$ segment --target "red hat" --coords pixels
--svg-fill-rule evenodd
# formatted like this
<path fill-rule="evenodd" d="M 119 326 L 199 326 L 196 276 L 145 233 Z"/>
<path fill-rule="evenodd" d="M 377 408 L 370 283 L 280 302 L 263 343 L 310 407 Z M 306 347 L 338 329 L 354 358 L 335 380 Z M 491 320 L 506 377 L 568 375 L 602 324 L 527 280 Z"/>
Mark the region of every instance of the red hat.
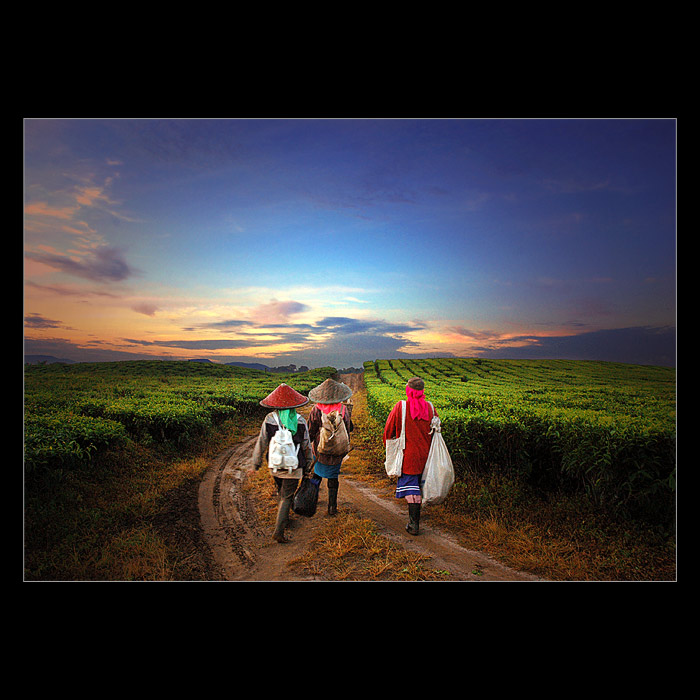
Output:
<path fill-rule="evenodd" d="M 296 391 L 287 385 L 282 383 L 272 392 L 260 402 L 260 405 L 269 408 L 277 408 L 286 409 L 299 407 L 308 403 L 309 399 L 305 396 Z"/>

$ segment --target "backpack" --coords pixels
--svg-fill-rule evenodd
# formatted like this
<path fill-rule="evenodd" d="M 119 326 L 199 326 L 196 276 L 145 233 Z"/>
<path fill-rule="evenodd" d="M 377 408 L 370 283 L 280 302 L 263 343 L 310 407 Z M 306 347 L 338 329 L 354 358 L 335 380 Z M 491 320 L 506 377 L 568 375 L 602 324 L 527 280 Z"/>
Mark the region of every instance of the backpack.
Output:
<path fill-rule="evenodd" d="M 321 426 L 317 451 L 320 454 L 330 455 L 335 457 L 347 454 L 350 449 L 350 441 L 343 417 L 345 413 L 345 407 L 343 406 L 342 414 L 336 410 L 332 411 L 327 415 L 321 410 Z"/>
<path fill-rule="evenodd" d="M 275 473 L 281 469 L 287 469 L 289 473 L 295 470 L 299 465 L 298 452 L 301 445 L 294 446 L 292 434 L 286 427 L 282 425 L 276 413 L 272 413 L 279 428 L 270 440 L 268 455 L 268 467 Z"/>

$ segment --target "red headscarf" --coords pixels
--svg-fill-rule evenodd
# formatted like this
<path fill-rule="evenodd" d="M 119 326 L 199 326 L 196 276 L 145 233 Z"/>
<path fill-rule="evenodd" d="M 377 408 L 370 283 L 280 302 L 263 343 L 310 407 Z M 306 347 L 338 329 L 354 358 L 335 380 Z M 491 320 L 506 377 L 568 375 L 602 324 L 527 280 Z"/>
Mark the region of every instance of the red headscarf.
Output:
<path fill-rule="evenodd" d="M 430 407 L 424 397 L 424 390 L 416 390 L 406 386 L 406 392 L 411 418 L 415 420 L 420 419 L 428 421 L 431 419 L 431 414 Z"/>
<path fill-rule="evenodd" d="M 315 405 L 319 408 L 319 410 L 328 415 L 331 411 L 336 410 L 344 415 L 343 403 L 331 404 L 323 404 L 319 403 Z"/>

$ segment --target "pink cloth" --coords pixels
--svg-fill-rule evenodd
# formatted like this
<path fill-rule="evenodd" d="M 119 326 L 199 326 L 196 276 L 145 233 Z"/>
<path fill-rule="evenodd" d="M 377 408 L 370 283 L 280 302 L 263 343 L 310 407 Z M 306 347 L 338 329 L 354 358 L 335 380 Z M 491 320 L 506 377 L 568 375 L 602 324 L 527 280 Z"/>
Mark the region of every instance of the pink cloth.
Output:
<path fill-rule="evenodd" d="M 415 420 L 420 419 L 430 421 L 432 417 L 430 407 L 424 397 L 424 391 L 412 389 L 411 387 L 406 387 L 406 392 L 411 418 Z"/>
<path fill-rule="evenodd" d="M 331 404 L 315 404 L 323 413 L 328 414 L 334 410 L 341 412 L 341 415 L 344 415 L 343 403 Z"/>

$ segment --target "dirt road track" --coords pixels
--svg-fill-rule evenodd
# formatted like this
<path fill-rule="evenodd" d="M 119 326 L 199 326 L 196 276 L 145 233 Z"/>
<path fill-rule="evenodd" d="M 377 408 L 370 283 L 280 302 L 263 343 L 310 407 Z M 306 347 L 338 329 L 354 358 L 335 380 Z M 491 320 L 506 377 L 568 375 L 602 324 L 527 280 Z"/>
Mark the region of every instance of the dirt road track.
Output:
<path fill-rule="evenodd" d="M 220 573 L 222 581 L 308 581 L 325 579 L 297 576 L 288 566 L 290 561 L 302 555 L 309 547 L 315 531 L 326 517 L 326 488 L 321 488 L 317 513 L 312 519 L 293 515 L 288 532 L 291 541 L 281 545 L 272 541 L 270 528 L 261 526 L 243 487 L 246 476 L 252 469 L 251 459 L 255 437 L 250 437 L 222 453 L 210 466 L 200 485 L 198 498 L 202 528 Z M 380 534 L 404 547 L 431 558 L 430 567 L 451 572 L 448 581 L 489 581 L 493 582 L 538 581 L 537 577 L 510 569 L 486 555 L 463 548 L 450 536 L 431 527 L 429 507 L 425 508 L 419 537 L 412 536 L 405 532 L 406 516 L 405 504 L 386 493 L 382 494 L 367 486 L 340 474 L 339 510 L 352 511 L 375 522 Z"/>

